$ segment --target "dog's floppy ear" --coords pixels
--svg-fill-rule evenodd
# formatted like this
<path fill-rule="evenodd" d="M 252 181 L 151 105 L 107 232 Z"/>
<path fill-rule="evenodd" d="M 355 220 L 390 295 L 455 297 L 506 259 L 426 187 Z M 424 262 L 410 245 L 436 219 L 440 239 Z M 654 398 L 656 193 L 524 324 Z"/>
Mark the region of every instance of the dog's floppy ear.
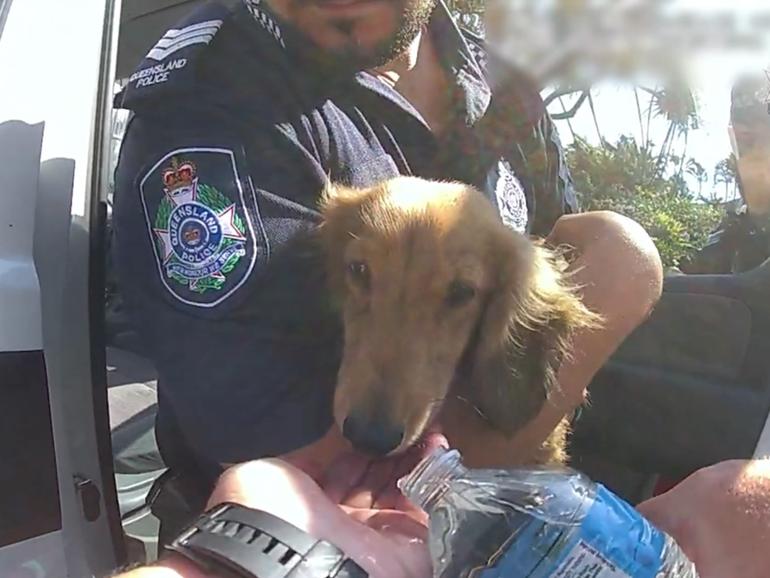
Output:
<path fill-rule="evenodd" d="M 565 262 L 540 243 L 532 243 L 513 231 L 506 231 L 499 241 L 495 256 L 499 276 L 484 308 L 468 358 L 468 394 L 471 401 L 496 430 L 510 436 L 535 416 L 554 389 L 558 387 L 556 374 L 561 362 L 569 352 L 572 334 L 578 329 L 598 327 L 600 318 L 584 306 L 575 289 L 567 283 Z"/>

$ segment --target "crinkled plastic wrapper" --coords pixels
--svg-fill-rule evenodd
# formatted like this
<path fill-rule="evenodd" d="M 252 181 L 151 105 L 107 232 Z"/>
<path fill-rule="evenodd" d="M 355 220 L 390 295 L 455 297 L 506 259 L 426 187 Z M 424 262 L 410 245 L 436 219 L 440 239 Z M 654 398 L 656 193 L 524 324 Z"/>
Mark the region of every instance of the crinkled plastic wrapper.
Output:
<path fill-rule="evenodd" d="M 698 578 L 695 568 L 671 538 L 654 527 L 632 507 L 609 491 L 576 471 L 543 467 L 516 471 L 481 470 L 471 471 L 447 482 L 447 491 L 431 513 L 431 550 L 436 578 L 509 578 L 513 577 L 548 578 Z"/>

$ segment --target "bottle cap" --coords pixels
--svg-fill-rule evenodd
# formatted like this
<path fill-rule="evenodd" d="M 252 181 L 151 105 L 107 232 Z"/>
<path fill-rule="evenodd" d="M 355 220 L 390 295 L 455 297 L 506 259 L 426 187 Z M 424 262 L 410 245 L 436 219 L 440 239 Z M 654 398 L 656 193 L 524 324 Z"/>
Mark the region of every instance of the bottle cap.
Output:
<path fill-rule="evenodd" d="M 425 510 L 446 491 L 448 482 L 455 477 L 459 472 L 464 470 L 460 452 L 442 447 L 436 447 L 418 464 L 412 472 L 398 481 L 397 486 L 405 496 L 416 505 Z"/>

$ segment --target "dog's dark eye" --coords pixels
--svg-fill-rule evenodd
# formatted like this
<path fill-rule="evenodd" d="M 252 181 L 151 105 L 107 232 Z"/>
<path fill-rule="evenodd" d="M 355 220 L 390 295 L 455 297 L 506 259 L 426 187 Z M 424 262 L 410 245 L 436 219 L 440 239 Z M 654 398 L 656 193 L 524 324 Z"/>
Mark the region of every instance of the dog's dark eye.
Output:
<path fill-rule="evenodd" d="M 459 281 L 453 281 L 450 285 L 446 297 L 446 302 L 449 307 L 459 307 L 471 301 L 476 294 L 475 288 L 465 282 Z"/>
<path fill-rule="evenodd" d="M 348 264 L 347 267 L 348 274 L 353 282 L 365 289 L 368 289 L 370 284 L 370 274 L 368 266 L 365 262 L 359 261 L 355 261 Z"/>

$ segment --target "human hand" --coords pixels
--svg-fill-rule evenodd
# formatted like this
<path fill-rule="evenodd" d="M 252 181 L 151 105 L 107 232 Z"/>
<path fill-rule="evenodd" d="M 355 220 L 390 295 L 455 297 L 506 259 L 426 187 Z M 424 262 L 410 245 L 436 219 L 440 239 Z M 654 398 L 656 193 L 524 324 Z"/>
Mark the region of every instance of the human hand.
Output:
<path fill-rule="evenodd" d="M 736 460 L 723 462 L 695 473 L 671 490 L 638 506 L 639 511 L 654 524 L 671 535 L 694 563 L 701 578 L 765 578 L 770 567 L 770 551 L 767 547 L 770 542 L 770 460 L 752 461 Z"/>
<path fill-rule="evenodd" d="M 222 475 L 209 501 L 208 508 L 224 502 L 232 502 L 269 512 L 304 530 L 341 548 L 374 578 L 428 578 L 431 574 L 430 559 L 426 544 L 427 531 L 425 514 L 406 500 L 396 487 L 396 481 L 411 470 L 433 447 L 447 442 L 441 435 L 428 437 L 424 444 L 397 458 L 373 461 L 364 456 L 350 452 L 341 455 L 324 471 L 317 467 L 320 463 L 314 450 L 295 453 L 287 459 L 265 459 L 234 466 Z M 310 466 L 310 474 L 293 464 Z"/>

